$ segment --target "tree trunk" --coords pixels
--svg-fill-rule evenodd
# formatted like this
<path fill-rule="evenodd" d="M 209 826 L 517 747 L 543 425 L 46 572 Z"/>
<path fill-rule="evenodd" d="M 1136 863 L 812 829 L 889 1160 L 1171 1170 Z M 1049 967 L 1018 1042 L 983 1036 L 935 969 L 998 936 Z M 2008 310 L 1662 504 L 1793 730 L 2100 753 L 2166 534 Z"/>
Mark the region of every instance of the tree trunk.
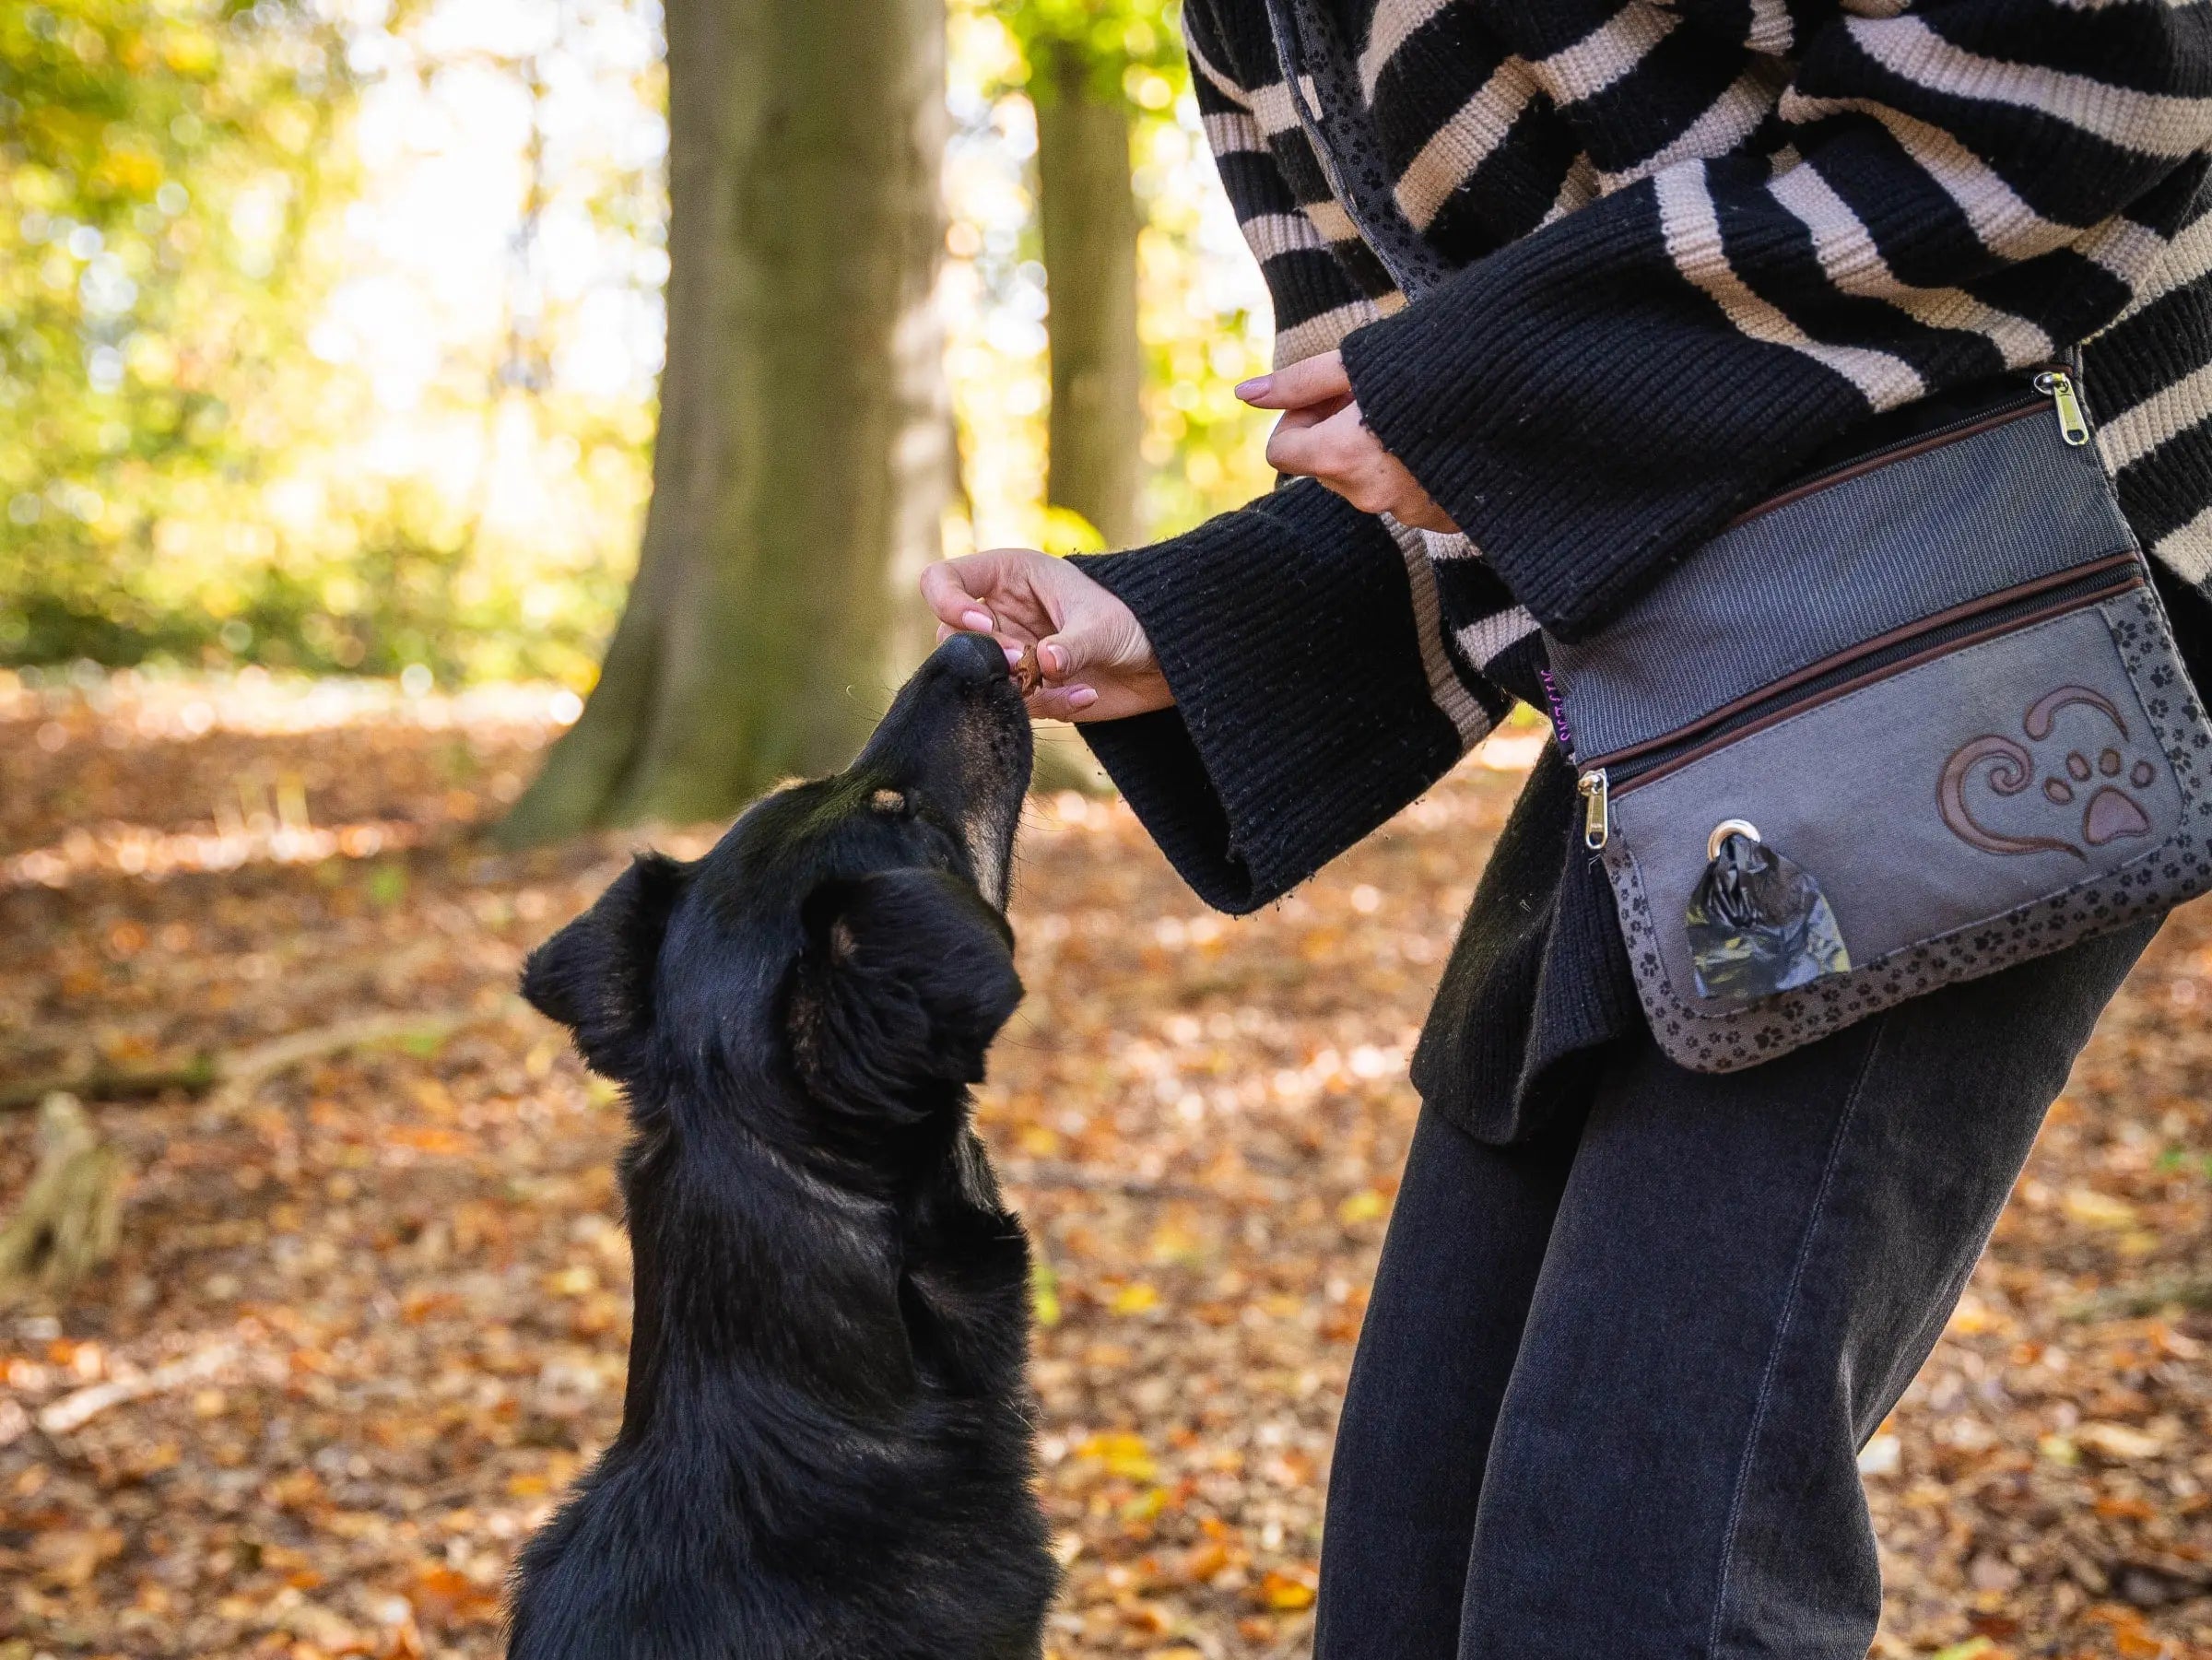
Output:
<path fill-rule="evenodd" d="M 1038 127 L 1039 209 L 1050 300 L 1049 327 L 1051 374 L 1047 494 L 1050 503 L 1079 512 L 1102 533 L 1109 547 L 1130 547 L 1141 537 L 1142 347 L 1137 332 L 1137 239 L 1141 220 L 1131 185 L 1130 118 L 1120 97 L 1101 97 L 1088 62 L 1072 46 L 1045 49 L 1032 69 Z"/>
<path fill-rule="evenodd" d="M 943 0 L 666 0 L 670 198 L 667 342 L 651 499 L 636 579 L 592 698 L 502 828 L 520 843 L 613 823 L 722 818 L 778 777 L 841 766 L 885 705 L 900 671 L 891 642 L 918 643 L 892 621 L 924 562 L 936 557 L 951 469 L 939 325 L 932 305 L 943 233 L 938 172 L 945 138 Z"/>
<path fill-rule="evenodd" d="M 102 1138 L 80 1103 L 71 1095 L 49 1093 L 40 1110 L 38 1166 L 16 1212 L 0 1230 L 0 1308 L 32 1293 L 62 1294 L 112 1257 L 119 1241 L 121 1207 L 125 1173 L 119 1152 Z"/>

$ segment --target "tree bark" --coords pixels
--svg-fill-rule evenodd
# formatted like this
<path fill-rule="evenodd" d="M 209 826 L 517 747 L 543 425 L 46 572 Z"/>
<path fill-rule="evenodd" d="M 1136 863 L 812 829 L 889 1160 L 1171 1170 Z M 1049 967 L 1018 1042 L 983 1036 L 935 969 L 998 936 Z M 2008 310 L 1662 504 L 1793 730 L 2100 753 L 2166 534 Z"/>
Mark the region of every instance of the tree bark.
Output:
<path fill-rule="evenodd" d="M 1085 56 L 1069 44 L 1044 48 L 1031 72 L 1038 128 L 1039 210 L 1049 291 L 1050 394 L 1047 500 L 1084 515 L 1115 548 L 1141 539 L 1143 347 L 1137 332 L 1137 241 L 1141 219 L 1131 185 L 1130 116 L 1122 98 L 1103 94 Z"/>
<path fill-rule="evenodd" d="M 935 287 L 943 235 L 939 170 L 945 136 L 943 0 L 666 0 L 670 199 L 667 343 L 653 482 L 638 572 L 593 696 L 501 829 L 519 843 L 610 824 L 722 818 L 781 776 L 830 770 L 847 761 L 924 637 L 893 622 L 923 564 L 936 557 L 952 466 Z"/>
<path fill-rule="evenodd" d="M 112 1257 L 119 1241 L 121 1207 L 125 1173 L 120 1153 L 100 1136 L 80 1103 L 73 1096 L 53 1092 L 40 1107 L 39 1164 L 16 1212 L 0 1229 L 0 1306 L 7 1306 L 29 1293 L 61 1294 Z"/>

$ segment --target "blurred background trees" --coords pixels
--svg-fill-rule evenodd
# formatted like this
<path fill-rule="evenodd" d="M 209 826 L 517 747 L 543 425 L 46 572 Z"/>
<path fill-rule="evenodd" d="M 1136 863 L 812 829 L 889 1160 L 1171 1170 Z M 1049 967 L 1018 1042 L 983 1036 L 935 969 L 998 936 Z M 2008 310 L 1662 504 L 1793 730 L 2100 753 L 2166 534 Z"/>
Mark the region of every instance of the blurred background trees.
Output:
<path fill-rule="evenodd" d="M 1036 126 L 1037 223 L 1051 300 L 1047 502 L 1085 519 L 1107 547 L 1129 546 L 1142 537 L 1144 351 L 1138 322 L 1138 245 L 1144 213 L 1132 182 L 1132 147 L 1147 89 L 1168 85 L 1182 67 L 1171 18 L 1158 0 L 1015 0 L 1006 16 L 1022 54 Z"/>
<path fill-rule="evenodd" d="M 850 689 L 883 670 L 894 605 L 940 548 L 954 463 L 934 288 L 945 235 L 939 168 L 947 133 L 942 0 L 666 0 L 670 192 L 667 333 L 651 497 L 638 575 L 592 698 L 508 822 L 508 834 L 527 841 L 615 821 L 701 819 L 724 814 L 782 774 L 835 771 L 857 747 L 878 711 Z"/>
<path fill-rule="evenodd" d="M 439 677 L 590 677 L 633 559 L 665 265 L 657 19 L 617 0 L 486 7 L 381 0 L 37 0 L 0 10 L 0 661 L 291 668 Z"/>
<path fill-rule="evenodd" d="M 612 819 L 722 813 L 779 773 L 835 762 L 928 638 L 905 597 L 921 559 L 977 546 L 1028 543 L 1066 551 L 1171 532 L 1266 487 L 1255 426 L 1229 388 L 1265 363 L 1265 297 L 1217 187 L 1182 65 L 1174 8 L 1157 0 L 750 0 L 722 6 L 621 0 L 43 0 L 0 8 L 0 665 L 399 676 L 407 687 L 538 677 L 592 696 L 515 827 L 533 835 Z"/>
<path fill-rule="evenodd" d="M 0 492 L 7 500 L 6 606 L 0 607 L 0 650 L 29 661 L 82 653 L 125 660 L 152 649 L 189 653 L 224 634 L 180 563 L 199 551 L 178 516 L 259 479 L 270 433 L 254 406 L 299 393 L 316 263 L 306 238 L 322 199 L 346 182 L 330 140 L 350 88 L 339 41 L 325 19 L 288 9 L 60 2 L 0 9 Z M 297 631 L 309 602 L 274 572 L 233 607 L 243 629 L 249 617 Z M 249 515 L 236 551 L 250 556 L 265 546 Z"/>

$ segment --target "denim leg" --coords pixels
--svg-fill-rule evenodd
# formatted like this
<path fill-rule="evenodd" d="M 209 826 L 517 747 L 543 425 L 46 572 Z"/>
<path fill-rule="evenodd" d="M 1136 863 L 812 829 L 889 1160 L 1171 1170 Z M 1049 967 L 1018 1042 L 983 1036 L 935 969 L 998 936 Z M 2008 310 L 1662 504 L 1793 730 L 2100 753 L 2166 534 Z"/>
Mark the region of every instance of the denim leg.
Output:
<path fill-rule="evenodd" d="M 1457 1654 L 1469 1547 L 1491 1427 L 1508 1381 L 1572 1152 L 1571 1138 L 1506 1148 L 1478 1143 L 1430 1107 L 1418 1120 L 1375 1278 L 1337 1431 L 1327 1504 L 1314 1651 L 1316 1660 L 1452 1660 Z"/>
<path fill-rule="evenodd" d="M 1462 1660 L 1701 1660 L 1745 1656 L 1862 1660 L 1876 1631 L 1881 1588 L 1854 1454 L 1924 1360 L 1979 1255 L 2048 1108 L 2104 1006 L 2156 929 L 2147 924 L 1983 980 L 1947 988 L 1762 1066 L 1720 1078 L 1687 1073 L 1641 1045 L 1602 1077 L 1572 1162 L 1485 1466 L 1465 1591 Z"/>

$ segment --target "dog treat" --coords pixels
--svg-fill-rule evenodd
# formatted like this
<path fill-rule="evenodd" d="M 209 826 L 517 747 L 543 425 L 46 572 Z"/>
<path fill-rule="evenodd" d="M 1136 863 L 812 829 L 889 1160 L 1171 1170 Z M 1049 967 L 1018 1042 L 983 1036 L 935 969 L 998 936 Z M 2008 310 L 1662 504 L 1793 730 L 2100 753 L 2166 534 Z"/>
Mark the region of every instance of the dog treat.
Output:
<path fill-rule="evenodd" d="M 1035 642 L 1026 645 L 1019 660 L 1013 668 L 1013 678 L 1022 696 L 1026 698 L 1035 693 L 1045 682 Z"/>

